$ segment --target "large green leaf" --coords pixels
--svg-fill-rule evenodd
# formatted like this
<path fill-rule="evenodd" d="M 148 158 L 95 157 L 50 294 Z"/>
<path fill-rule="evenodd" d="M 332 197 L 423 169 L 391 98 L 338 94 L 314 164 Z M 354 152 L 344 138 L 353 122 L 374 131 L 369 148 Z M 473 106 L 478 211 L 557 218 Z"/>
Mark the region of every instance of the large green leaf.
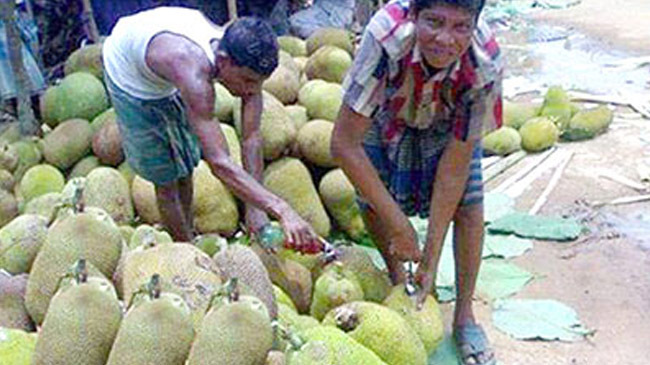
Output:
<path fill-rule="evenodd" d="M 576 220 L 569 219 L 539 216 L 522 213 L 511 213 L 496 220 L 489 225 L 488 229 L 490 233 L 507 234 L 515 234 L 520 237 L 544 240 L 551 240 L 564 241 L 576 239 L 584 229 Z"/>
<path fill-rule="evenodd" d="M 515 202 L 513 198 L 505 194 L 497 193 L 486 193 L 484 197 L 484 219 L 487 224 L 498 219 L 510 213 L 514 212 Z"/>
<path fill-rule="evenodd" d="M 486 234 L 486 232 L 482 256 L 484 258 L 507 258 L 505 259 L 516 257 L 522 255 L 533 247 L 533 243 L 529 239 L 524 239 L 511 235 Z"/>
<path fill-rule="evenodd" d="M 459 359 L 454 341 L 450 334 L 446 333 L 444 338 L 434 353 L 430 355 L 428 361 L 428 365 L 458 365 L 460 360 Z"/>
<path fill-rule="evenodd" d="M 513 295 L 518 292 L 529 282 L 533 279 L 533 275 L 527 271 L 515 265 L 504 260 L 486 260 L 481 263 L 481 266 L 477 281 L 477 292 L 480 297 L 489 301 L 507 297 Z"/>
<path fill-rule="evenodd" d="M 499 300 L 494 303 L 492 317 L 494 326 L 503 332 L 517 339 L 526 340 L 540 339 L 545 340 L 577 341 L 594 332 L 583 326 L 579 320 L 576 312 L 571 308 L 560 302 L 553 300 L 509 299 Z"/>

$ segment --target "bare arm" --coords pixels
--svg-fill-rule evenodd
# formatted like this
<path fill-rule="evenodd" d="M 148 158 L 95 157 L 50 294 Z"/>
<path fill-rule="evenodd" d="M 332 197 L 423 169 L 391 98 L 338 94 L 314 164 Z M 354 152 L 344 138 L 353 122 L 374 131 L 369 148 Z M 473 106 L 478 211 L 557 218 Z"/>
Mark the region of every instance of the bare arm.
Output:
<path fill-rule="evenodd" d="M 374 211 L 387 226 L 390 237 L 391 247 L 400 248 L 394 252 L 399 260 L 417 260 L 419 256 L 415 233 L 406 216 L 392 197 L 382 182 L 376 170 L 362 148 L 362 144 L 365 133 L 370 127 L 373 120 L 355 112 L 344 104 L 341 110 L 333 132 L 331 150 L 335 160 L 369 204 Z"/>

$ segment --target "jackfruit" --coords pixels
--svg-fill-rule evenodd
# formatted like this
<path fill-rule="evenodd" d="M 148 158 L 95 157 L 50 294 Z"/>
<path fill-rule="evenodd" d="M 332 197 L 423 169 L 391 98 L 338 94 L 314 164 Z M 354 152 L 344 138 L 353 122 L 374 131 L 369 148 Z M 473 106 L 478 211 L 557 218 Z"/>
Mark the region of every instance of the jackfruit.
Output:
<path fill-rule="evenodd" d="M 93 136 L 101 130 L 104 125 L 110 121 L 117 120 L 117 116 L 115 112 L 114 108 L 109 108 L 94 118 L 91 122 L 91 128 L 93 132 Z"/>
<path fill-rule="evenodd" d="M 192 318 L 195 328 L 199 326 L 203 317 L 209 306 L 211 297 L 221 286 L 221 281 L 218 273 L 218 269 L 210 257 L 197 248 L 188 243 L 162 243 L 138 247 L 123 256 L 113 278 L 119 295 L 128 302 L 134 293 L 146 283 L 153 274 L 159 274 L 162 281 L 163 290 L 180 295 L 185 301 L 192 312 Z"/>
<path fill-rule="evenodd" d="M 28 333 L 21 330 L 0 327 L 0 364 L 23 365 L 31 365 L 37 337 L 35 333 Z"/>
<path fill-rule="evenodd" d="M 504 99 L 503 106 L 503 119 L 504 125 L 516 129 L 518 129 L 529 120 L 539 115 L 541 108 L 541 106 L 535 103 L 517 102 L 512 102 Z"/>
<path fill-rule="evenodd" d="M 485 151 L 495 155 L 506 155 L 521 149 L 521 137 L 518 131 L 510 127 L 504 126 L 484 136 L 482 140 L 482 144 Z"/>
<path fill-rule="evenodd" d="M 229 152 L 230 157 L 237 165 L 242 166 L 242 160 L 241 145 L 236 130 L 231 126 L 227 124 L 221 123 L 221 128 L 226 139 L 227 145 Z"/>
<path fill-rule="evenodd" d="M 305 125 L 298 133 L 297 140 L 300 152 L 305 159 L 314 164 L 321 167 L 334 167 L 336 165 L 331 155 L 330 149 L 331 139 L 334 128 L 334 124 L 326 120 L 312 120 Z"/>
<path fill-rule="evenodd" d="M 300 160 L 287 157 L 272 163 L 265 169 L 263 180 L 265 186 L 272 192 L 284 200 L 304 219 L 311 224 L 315 232 L 322 237 L 328 237 L 330 232 L 330 223 L 329 219 L 317 192 L 308 170 Z"/>
<path fill-rule="evenodd" d="M 36 343 L 33 365 L 65 364 L 70 365 L 102 365 L 106 364 L 111 347 L 117 333 L 122 315 L 121 309 L 114 289 L 111 283 L 106 278 L 92 277 L 85 278 L 79 277 L 72 286 L 59 290 L 53 298 Z"/>
<path fill-rule="evenodd" d="M 279 65 L 283 66 L 297 73 L 300 73 L 300 70 L 298 66 L 295 62 L 293 58 L 289 53 L 282 50 L 281 49 L 278 53 L 278 57 Z"/>
<path fill-rule="evenodd" d="M 0 272 L 0 331 L 3 328 L 9 328 L 18 329 L 26 331 L 34 331 L 35 327 L 25 308 L 24 297 L 28 278 L 27 274 L 22 274 L 15 276 L 11 276 L 6 273 Z"/>
<path fill-rule="evenodd" d="M 284 353 L 279 351 L 270 351 L 267 356 L 267 358 L 265 362 L 265 365 L 286 365 L 286 357 Z"/>
<path fill-rule="evenodd" d="M 198 248 L 209 256 L 212 257 L 218 252 L 223 249 L 228 245 L 228 240 L 216 234 L 206 234 L 204 235 L 199 235 L 194 238 L 192 243 Z"/>
<path fill-rule="evenodd" d="M 8 171 L 4 169 L 0 169 L 0 189 L 2 189 L 8 192 L 12 191 L 15 184 L 15 180 L 12 174 Z"/>
<path fill-rule="evenodd" d="M 92 136 L 92 151 L 98 158 L 102 164 L 113 166 L 117 166 L 123 162 L 125 157 L 122 145 L 122 139 L 116 118 L 111 118 L 105 122 L 101 128 Z"/>
<path fill-rule="evenodd" d="M 273 285 L 273 289 L 275 300 L 277 304 L 278 305 L 282 304 L 288 307 L 294 311 L 294 312 L 298 312 L 294 304 L 289 296 L 285 293 L 283 289 L 282 289 L 276 285 Z"/>
<path fill-rule="evenodd" d="M 120 232 L 125 243 L 129 243 L 135 232 L 135 228 L 129 225 L 121 225 L 120 227 L 119 225 Z M 125 253 L 124 251 L 123 254 Z"/>
<path fill-rule="evenodd" d="M 31 269 L 26 294 L 26 306 L 30 315 L 37 324 L 42 323 L 50 301 L 56 290 L 58 278 L 67 272 L 70 266 L 80 259 L 84 259 L 98 269 L 105 276 L 109 278 L 113 275 L 122 251 L 122 238 L 119 230 L 115 224 L 98 219 L 96 215 L 85 211 L 79 212 L 74 210 L 59 217 L 49 228 L 45 242 L 38 253 Z"/>
<path fill-rule="evenodd" d="M 83 72 L 76 72 L 64 77 L 62 81 L 56 86 L 52 86 L 46 90 L 43 100 L 41 113 L 46 124 L 53 127 L 64 121 L 75 118 L 91 120 L 109 107 L 108 98 L 103 83 L 96 77 L 89 73 Z"/>
<path fill-rule="evenodd" d="M 374 352 L 388 365 L 425 365 L 427 361 L 427 355 L 423 343 L 405 320 L 394 310 L 372 302 L 351 302 L 343 305 L 329 312 L 323 320 L 321 324 L 337 327 L 361 344 Z"/>
<path fill-rule="evenodd" d="M 18 162 L 14 172 L 14 177 L 16 181 L 20 181 L 27 170 L 41 162 L 42 158 L 42 153 L 35 140 L 25 138 L 8 146 L 18 157 Z"/>
<path fill-rule="evenodd" d="M 559 86 L 551 86 L 548 90 L 545 96 L 543 105 L 540 112 L 540 116 L 550 118 L 556 125 L 560 131 L 564 131 L 568 126 L 572 113 L 572 109 L 570 100 L 566 92 Z"/>
<path fill-rule="evenodd" d="M 0 168 L 13 173 L 18 166 L 19 158 L 16 151 L 7 144 L 2 144 L 0 148 Z"/>
<path fill-rule="evenodd" d="M 42 164 L 34 166 L 27 170 L 20 183 L 20 193 L 26 203 L 27 202 L 34 198 L 47 193 L 62 191 L 65 181 L 63 174 L 56 168 L 47 164 Z"/>
<path fill-rule="evenodd" d="M 201 161 L 195 170 L 193 175 L 194 193 L 193 197 L 192 208 L 194 215 L 194 226 L 201 233 L 208 233 L 215 232 L 226 236 L 230 236 L 235 233 L 238 228 L 239 216 L 236 199 L 232 194 L 220 180 L 213 175 L 206 162 Z"/>
<path fill-rule="evenodd" d="M 190 314 L 190 309 L 181 297 L 172 293 L 162 292 L 159 287 L 148 289 L 152 292 L 143 295 L 141 300 L 130 308 L 122 321 L 108 358 L 106 365 L 140 365 L 147 364 L 170 365 L 184 364 L 188 356 L 194 335 L 194 331 Z"/>
<path fill-rule="evenodd" d="M 304 72 L 307 62 L 309 59 L 308 57 L 304 57 L 300 56 L 302 57 L 294 57 L 293 59 L 298 68 L 300 72 L 300 75 L 301 77 Z"/>
<path fill-rule="evenodd" d="M 442 341 L 444 336 L 444 331 L 441 311 L 436 300 L 433 296 L 428 295 L 421 309 L 416 309 L 416 298 L 409 296 L 406 292 L 403 284 L 394 287 L 390 294 L 384 301 L 385 306 L 394 310 L 402 316 L 419 337 L 423 344 L 427 354 L 431 354 L 435 351 Z"/>
<path fill-rule="evenodd" d="M 591 109 L 578 112 L 570 121 L 567 129 L 562 134 L 562 138 L 568 140 L 572 141 L 592 138 L 606 130 L 613 120 L 613 112 L 606 106 L 603 105 L 596 108 Z"/>
<path fill-rule="evenodd" d="M 144 223 L 152 224 L 159 223 L 162 221 L 158 206 L 154 184 L 136 174 L 132 182 L 131 192 L 134 205 L 138 215 Z"/>
<path fill-rule="evenodd" d="M 306 42 L 298 37 L 290 36 L 279 36 L 277 39 L 280 49 L 288 53 L 293 57 L 307 56 Z"/>
<path fill-rule="evenodd" d="M 22 138 L 20 127 L 20 123 L 17 121 L 7 121 L 3 122 L 3 126 L 0 130 L 0 145 L 8 145 L 17 141 Z"/>
<path fill-rule="evenodd" d="M 0 227 L 12 221 L 19 214 L 18 203 L 15 197 L 10 193 L 4 190 L 0 190 Z"/>
<path fill-rule="evenodd" d="M 301 332 L 298 337 L 306 342 L 300 346 L 296 345 L 287 351 L 287 365 L 355 365 L 359 364 L 368 365 L 387 365 L 374 352 L 364 346 L 342 331 L 334 327 L 328 326 L 318 326 Z"/>
<path fill-rule="evenodd" d="M 123 163 L 119 165 L 117 169 L 118 169 L 128 183 L 130 188 L 131 187 L 136 174 L 126 160 Z"/>
<path fill-rule="evenodd" d="M 173 239 L 167 232 L 159 230 L 147 224 L 142 224 L 136 228 L 128 241 L 128 248 L 132 250 L 143 245 L 145 245 L 153 243 L 157 244 L 168 243 L 173 243 Z"/>
<path fill-rule="evenodd" d="M 24 214 L 32 214 L 40 216 L 44 218 L 48 222 L 53 220 L 55 211 L 57 209 L 57 205 L 61 204 L 62 200 L 62 196 L 61 193 L 55 193 L 47 193 L 39 196 L 31 200 L 25 205 Z"/>
<path fill-rule="evenodd" d="M 332 309 L 346 303 L 363 300 L 364 296 L 363 290 L 357 280 L 356 276 L 351 272 L 345 269 L 339 264 L 335 264 L 329 266 L 316 281 L 314 287 L 314 292 L 310 310 L 310 314 L 316 319 L 321 320 Z"/>
<path fill-rule="evenodd" d="M 528 121 L 520 128 L 519 133 L 521 136 L 523 149 L 529 152 L 538 152 L 551 147 L 558 141 L 560 132 L 556 124 L 546 117 L 538 117 Z"/>
<path fill-rule="evenodd" d="M 262 261 L 251 248 L 238 244 L 234 244 L 226 247 L 219 252 L 215 254 L 213 258 L 220 271 L 223 281 L 237 277 L 238 281 L 245 285 L 251 290 L 251 294 L 260 299 L 266 306 L 270 316 L 273 320 L 277 315 L 277 306 L 273 291 L 273 287 L 267 271 Z"/>
<path fill-rule="evenodd" d="M 36 215 L 25 214 L 17 217 L 0 229 L 0 269 L 3 269 L 13 274 L 25 273 L 29 272 L 33 262 L 38 252 L 45 241 L 48 229 L 48 221 L 43 217 Z"/>
<path fill-rule="evenodd" d="M 343 92 L 341 85 L 334 83 L 330 83 L 323 80 L 311 80 L 301 87 L 298 96 L 299 103 L 306 107 L 308 115 L 312 119 L 323 119 L 331 121 L 335 121 L 337 117 L 342 104 Z"/>
<path fill-rule="evenodd" d="M 201 365 L 205 364 L 222 365 L 264 365 L 268 352 L 272 349 L 273 339 L 273 332 L 268 314 L 264 312 L 266 307 L 257 298 L 248 296 L 240 296 L 236 300 L 212 306 L 203 321 L 191 348 L 188 360 L 188 365 Z"/>
<path fill-rule="evenodd" d="M 352 41 L 350 33 L 343 29 L 324 27 L 317 30 L 307 39 L 306 44 L 307 54 L 311 55 L 323 46 L 328 45 L 339 47 L 352 55 L 354 51 L 354 47 Z"/>
<path fill-rule="evenodd" d="M 338 47 L 326 45 L 320 48 L 310 56 L 304 71 L 309 79 L 322 79 L 329 82 L 341 83 L 352 63 L 352 59 L 349 53 Z"/>
<path fill-rule="evenodd" d="M 297 133 L 291 120 L 289 115 L 280 101 L 268 92 L 263 91 L 263 109 L 260 124 L 260 133 L 262 137 L 264 158 L 269 161 L 277 159 L 281 156 L 290 148 L 294 141 Z M 240 135 L 242 135 L 241 116 L 241 99 L 237 98 L 235 104 L 234 115 L 235 125 Z"/>
<path fill-rule="evenodd" d="M 102 55 L 102 44 L 91 44 L 82 47 L 76 50 L 69 56 L 64 65 L 64 72 L 66 76 L 76 72 L 88 72 L 103 81 L 103 72 L 104 74 Z"/>
<path fill-rule="evenodd" d="M 289 105 L 285 107 L 285 109 L 289 115 L 291 120 L 293 123 L 295 130 L 299 132 L 302 127 L 308 122 L 307 110 L 304 106 L 298 105 Z"/>
<path fill-rule="evenodd" d="M 350 236 L 353 240 L 357 240 L 367 235 L 365 226 L 357 200 L 356 190 L 345 174 L 341 169 L 336 169 L 327 173 L 321 180 L 319 187 L 320 196 L 330 214 L 335 220 L 340 228 Z"/>
<path fill-rule="evenodd" d="M 290 307 L 284 304 L 278 304 L 278 322 L 287 328 L 294 330 L 300 333 L 310 328 L 316 327 L 320 325 L 317 319 L 308 315 L 300 315 L 294 310 Z M 284 342 L 281 342 L 280 348 L 284 350 L 289 343 Z"/>
<path fill-rule="evenodd" d="M 129 187 L 127 182 L 119 171 L 113 168 L 107 167 L 98 167 L 90 172 L 87 177 L 85 186 L 83 190 L 83 200 L 86 206 L 92 206 L 104 209 L 113 219 L 118 224 L 128 224 L 132 222 L 134 218 L 134 210 Z"/>
<path fill-rule="evenodd" d="M 279 65 L 273 72 L 268 79 L 265 80 L 263 84 L 263 90 L 267 91 L 277 98 L 282 104 L 291 104 L 296 100 L 300 86 L 299 81 L 300 73 L 282 65 Z"/>
<path fill-rule="evenodd" d="M 216 81 L 214 84 L 215 94 L 215 99 L 214 114 L 220 122 L 232 122 L 233 118 L 233 109 L 235 98 L 226 87 Z"/>
<path fill-rule="evenodd" d="M 68 175 L 68 178 L 81 177 L 85 177 L 94 169 L 100 166 L 100 161 L 96 156 L 92 155 L 81 159 L 74 165 L 72 169 Z"/>

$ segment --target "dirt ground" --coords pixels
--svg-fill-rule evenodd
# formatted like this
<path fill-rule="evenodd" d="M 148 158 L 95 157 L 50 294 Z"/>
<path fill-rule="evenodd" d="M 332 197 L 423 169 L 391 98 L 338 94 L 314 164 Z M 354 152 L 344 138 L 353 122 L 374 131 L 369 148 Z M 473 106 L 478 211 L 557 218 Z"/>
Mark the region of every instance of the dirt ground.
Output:
<path fill-rule="evenodd" d="M 491 305 L 476 301 L 475 310 L 495 348 L 499 362 L 506 365 L 525 364 L 553 365 L 557 364 L 622 365 L 649 364 L 650 353 L 650 230 L 644 241 L 626 231 L 611 225 L 615 217 L 650 216 L 650 202 L 595 208 L 588 208 L 583 202 L 606 201 L 620 197 L 638 195 L 637 191 L 616 182 L 594 176 L 595 169 L 604 168 L 639 182 L 636 167 L 640 158 L 650 158 L 650 119 L 629 120 L 616 119 L 609 131 L 593 140 L 560 144 L 559 148 L 575 154 L 539 214 L 569 215 L 579 219 L 592 216 L 584 222 L 592 232 L 574 243 L 536 242 L 533 250 L 518 258 L 512 262 L 540 276 L 525 287 L 515 298 L 556 299 L 574 308 L 585 326 L 596 331 L 594 335 L 583 341 L 572 343 L 515 340 L 491 326 Z M 650 0 L 583 0 L 579 6 L 565 10 L 549 10 L 537 14 L 535 18 L 543 22 L 573 27 L 618 49 L 638 55 L 650 55 Z M 542 174 L 516 201 L 517 208 L 524 210 L 530 209 L 548 184 L 554 170 Z M 486 186 L 489 191 L 530 162 L 528 158 Z M 445 305 L 446 324 L 451 322 L 451 305 Z"/>

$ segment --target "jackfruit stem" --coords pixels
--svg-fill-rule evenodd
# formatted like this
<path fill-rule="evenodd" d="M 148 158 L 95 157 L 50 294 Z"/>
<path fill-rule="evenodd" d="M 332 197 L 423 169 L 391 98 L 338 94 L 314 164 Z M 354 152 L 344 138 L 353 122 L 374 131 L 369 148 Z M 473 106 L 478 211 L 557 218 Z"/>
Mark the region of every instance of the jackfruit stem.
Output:
<path fill-rule="evenodd" d="M 240 294 L 238 284 L 238 278 L 236 277 L 232 277 L 234 278 L 229 279 L 227 283 L 225 288 L 227 297 L 230 302 L 235 302 L 239 300 L 239 296 Z"/>
<path fill-rule="evenodd" d="M 293 350 L 298 351 L 306 344 L 305 340 L 296 333 L 288 328 L 284 326 L 278 321 L 274 320 L 272 323 L 272 328 L 278 333 L 279 337 L 289 342 L 290 345 Z"/>
<path fill-rule="evenodd" d="M 147 290 L 149 295 L 151 299 L 156 299 L 160 298 L 161 292 L 161 288 L 160 275 L 156 273 L 157 274 L 153 274 L 150 281 L 147 285 Z"/>
<path fill-rule="evenodd" d="M 354 310 L 350 308 L 343 307 L 339 308 L 335 314 L 335 320 L 338 328 L 339 328 L 345 332 L 350 332 L 354 330 L 359 324 L 359 319 L 358 315 Z"/>
<path fill-rule="evenodd" d="M 74 274 L 75 280 L 77 284 L 79 284 L 86 283 L 88 278 L 88 272 L 87 268 L 86 261 L 85 259 L 79 259 L 75 267 Z"/>

